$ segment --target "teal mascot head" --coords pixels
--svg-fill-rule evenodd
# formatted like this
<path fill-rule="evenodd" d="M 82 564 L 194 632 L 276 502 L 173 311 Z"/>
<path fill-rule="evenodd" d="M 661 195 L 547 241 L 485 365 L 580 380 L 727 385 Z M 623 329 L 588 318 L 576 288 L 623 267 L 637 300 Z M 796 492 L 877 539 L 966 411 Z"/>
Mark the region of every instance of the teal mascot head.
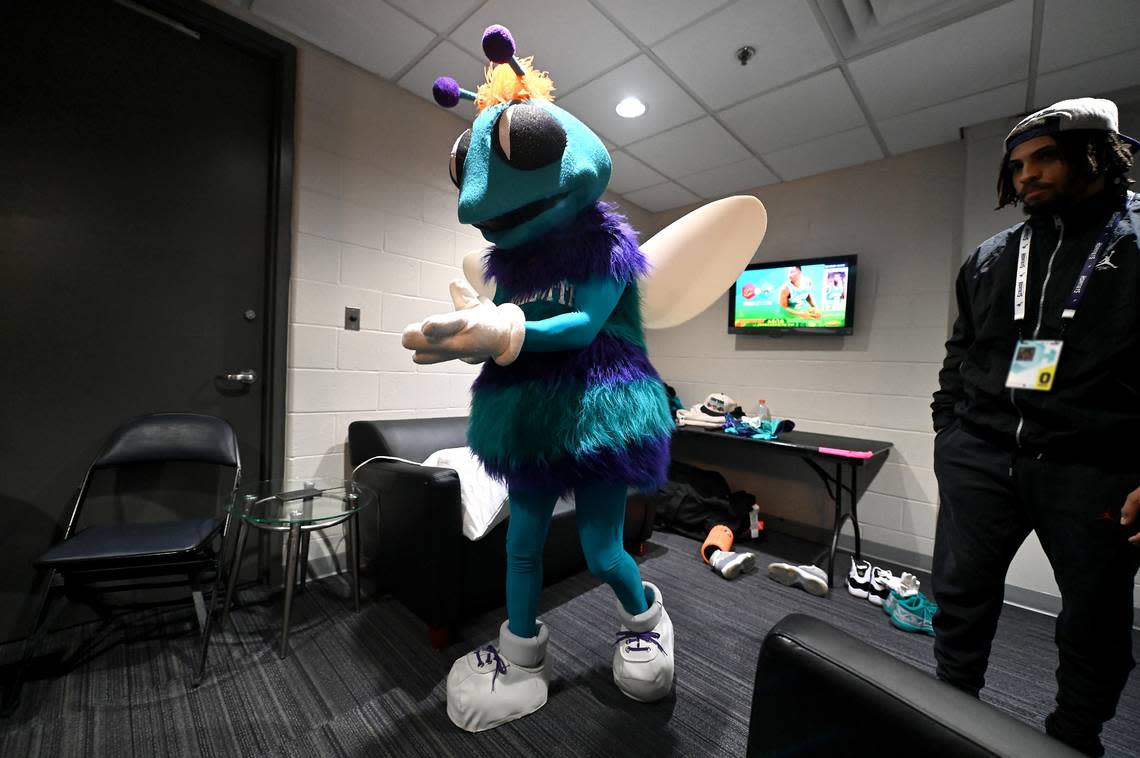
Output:
<path fill-rule="evenodd" d="M 452 108 L 461 98 L 474 100 L 479 112 L 471 128 L 458 137 L 452 149 L 450 164 L 451 178 L 460 191 L 458 210 L 460 222 L 475 226 L 491 244 L 508 249 L 541 236 L 553 228 L 566 224 L 599 199 L 608 184 L 611 170 L 610 156 L 599 138 L 579 120 L 550 101 L 553 85 L 545 73 L 533 70 L 530 59 L 514 58 L 514 42 L 506 28 L 494 25 L 484 32 L 483 49 L 493 64 L 487 69 L 487 82 L 474 93 L 459 88 L 454 79 L 439 78 L 432 89 L 437 103 Z"/>

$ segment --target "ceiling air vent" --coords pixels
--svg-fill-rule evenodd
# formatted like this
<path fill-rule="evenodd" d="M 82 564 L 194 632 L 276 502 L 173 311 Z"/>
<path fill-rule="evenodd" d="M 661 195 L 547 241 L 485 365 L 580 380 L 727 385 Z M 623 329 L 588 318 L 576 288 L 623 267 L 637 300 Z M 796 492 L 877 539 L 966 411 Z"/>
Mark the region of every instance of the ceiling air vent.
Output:
<path fill-rule="evenodd" d="M 849 59 L 934 30 L 992 8 L 1005 4 L 1008 0 L 819 0 L 820 8 L 834 34 L 844 59 Z"/>

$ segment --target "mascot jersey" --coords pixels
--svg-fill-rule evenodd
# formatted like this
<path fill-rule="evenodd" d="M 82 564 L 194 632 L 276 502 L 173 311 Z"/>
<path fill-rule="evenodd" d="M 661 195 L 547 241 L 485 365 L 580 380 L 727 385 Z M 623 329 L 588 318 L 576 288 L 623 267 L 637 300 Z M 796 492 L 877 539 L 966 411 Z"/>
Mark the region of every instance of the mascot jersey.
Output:
<path fill-rule="evenodd" d="M 646 356 L 636 279 L 648 268 L 631 228 L 607 205 L 597 202 L 565 225 L 510 249 L 492 248 L 486 260 L 487 273 L 497 284 L 495 303 L 513 302 L 521 306 L 528 322 L 520 358 L 506 367 L 488 361 L 474 384 L 468 442 L 489 473 L 505 480 L 512 488 L 561 494 L 586 482 L 619 483 L 643 489 L 658 488 L 665 480 L 673 425 L 663 384 Z M 569 329 L 560 329 L 557 317 L 594 305 L 601 312 L 617 297 L 594 340 L 580 348 Z"/>

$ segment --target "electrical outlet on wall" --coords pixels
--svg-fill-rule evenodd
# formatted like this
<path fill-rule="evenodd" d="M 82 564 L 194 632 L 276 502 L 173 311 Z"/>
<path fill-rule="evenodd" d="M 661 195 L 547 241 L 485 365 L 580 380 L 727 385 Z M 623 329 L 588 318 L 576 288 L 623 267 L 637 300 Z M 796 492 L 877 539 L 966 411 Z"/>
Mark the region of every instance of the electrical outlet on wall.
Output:
<path fill-rule="evenodd" d="M 360 308 L 346 307 L 345 310 L 345 318 L 344 327 L 346 330 L 359 331 L 360 327 Z"/>

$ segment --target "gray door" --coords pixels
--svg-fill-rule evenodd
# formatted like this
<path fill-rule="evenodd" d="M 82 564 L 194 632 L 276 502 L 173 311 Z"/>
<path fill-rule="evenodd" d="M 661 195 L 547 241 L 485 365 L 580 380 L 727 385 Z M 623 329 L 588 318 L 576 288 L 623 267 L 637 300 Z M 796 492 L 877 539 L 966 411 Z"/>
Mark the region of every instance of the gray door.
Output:
<path fill-rule="evenodd" d="M 9 610 L 0 619 L 0 640 L 22 636 L 30 620 L 30 595 L 38 578 L 29 563 L 55 540 L 87 467 L 112 428 L 134 415 L 158 411 L 193 411 L 225 417 L 237 431 L 246 481 L 271 476 L 271 452 L 281 444 L 282 388 L 267 382 L 283 359 L 275 323 L 284 309 L 280 281 L 287 281 L 288 239 L 280 239 L 282 112 L 287 104 L 285 136 L 291 141 L 293 59 L 276 61 L 215 26 L 233 24 L 218 12 L 187 11 L 184 3 L 121 4 L 108 2 L 38 2 L 0 13 L 0 299 L 0 505 L 4 526 L 0 533 L 0 603 Z M 218 377 L 249 370 L 257 377 L 251 384 Z M 282 102 L 282 70 L 288 83 L 287 103 Z M 162 10 L 162 18 L 139 11 Z"/>

